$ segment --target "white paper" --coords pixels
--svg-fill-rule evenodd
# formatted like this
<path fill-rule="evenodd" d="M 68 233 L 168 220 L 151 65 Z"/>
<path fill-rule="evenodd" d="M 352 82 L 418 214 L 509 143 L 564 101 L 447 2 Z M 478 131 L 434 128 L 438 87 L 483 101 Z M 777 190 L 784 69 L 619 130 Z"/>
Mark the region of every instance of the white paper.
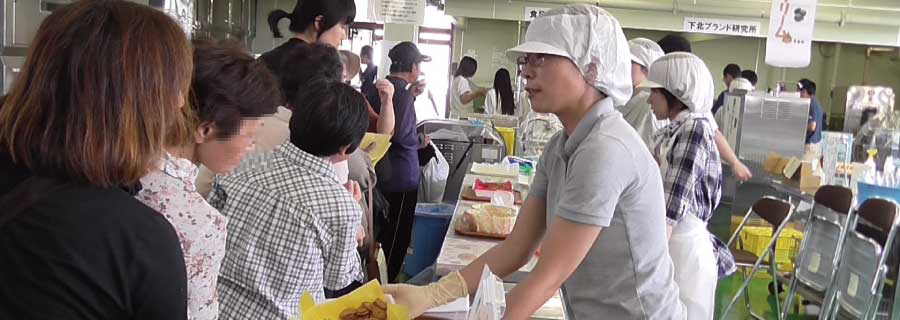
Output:
<path fill-rule="evenodd" d="M 821 260 L 821 254 L 817 252 L 812 252 L 809 257 L 810 259 L 809 264 L 807 270 L 813 273 L 817 273 L 819 269 Z"/>
<path fill-rule="evenodd" d="M 410 24 L 421 25 L 424 21 L 425 8 L 426 0 L 373 0 L 375 16 L 376 20 L 386 23 L 405 24 Z"/>
<path fill-rule="evenodd" d="M 491 197 L 491 204 L 497 206 L 514 207 L 515 203 L 515 198 L 513 192 L 503 191 L 494 191 Z"/>
<path fill-rule="evenodd" d="M 376 79 L 384 79 L 389 73 L 391 64 L 391 60 L 389 56 L 389 51 L 395 46 L 401 42 L 397 41 L 382 40 L 381 45 L 381 56 L 380 66 L 377 70 L 377 75 Z"/>
<path fill-rule="evenodd" d="M 482 149 L 482 159 L 487 160 L 498 160 L 499 156 L 499 150 L 495 149 L 485 148 L 486 149 Z"/>
<path fill-rule="evenodd" d="M 349 180 L 349 167 L 348 162 L 349 161 L 345 160 L 334 164 L 333 165 L 336 177 L 338 178 L 338 182 L 342 185 L 346 184 Z"/>
<path fill-rule="evenodd" d="M 856 274 L 852 273 L 850 273 L 848 286 L 847 291 L 848 295 L 851 297 L 856 297 L 858 289 L 859 282 L 859 278 Z"/>
<path fill-rule="evenodd" d="M 813 209 L 813 203 L 806 201 L 801 200 L 795 211 L 798 212 L 808 212 L 808 211 Z"/>
<path fill-rule="evenodd" d="M 811 47 L 815 22 L 817 0 L 776 0 L 772 2 L 766 48 L 766 64 L 777 67 L 794 68 L 805 68 L 810 64 L 811 56 Z"/>
<path fill-rule="evenodd" d="M 467 296 L 458 299 L 448 304 L 433 308 L 427 311 L 427 313 L 448 313 L 465 312 L 469 310 L 469 297 Z"/>
<path fill-rule="evenodd" d="M 471 309 L 467 316 L 467 320 L 500 320 L 506 309 L 505 293 L 502 280 L 491 272 L 489 267 L 485 265 L 479 285 L 478 290 L 475 295 Z"/>

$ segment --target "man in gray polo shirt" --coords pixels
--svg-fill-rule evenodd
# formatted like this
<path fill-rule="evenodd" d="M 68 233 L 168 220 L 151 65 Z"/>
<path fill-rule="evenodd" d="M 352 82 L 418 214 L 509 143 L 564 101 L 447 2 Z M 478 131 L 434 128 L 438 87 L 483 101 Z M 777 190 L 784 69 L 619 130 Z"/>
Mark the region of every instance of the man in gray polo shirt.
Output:
<path fill-rule="evenodd" d="M 614 107 L 626 103 L 632 94 L 629 47 L 618 22 L 604 10 L 590 5 L 572 5 L 549 11 L 533 21 L 528 30 L 525 43 L 509 51 L 524 68 L 523 74 L 527 81 L 526 89 L 535 111 L 557 115 L 565 128 L 545 146 L 529 196 L 520 211 L 515 228 L 509 237 L 465 268 L 425 287 L 389 286 L 384 290 L 411 309 L 413 315 L 476 290 L 484 265 L 502 277 L 510 274 L 526 263 L 538 245 L 542 246 L 542 255 L 534 270 L 508 294 L 505 319 L 527 319 L 562 286 L 576 319 L 685 319 L 685 312 L 673 279 L 673 264 L 668 254 L 663 189 L 658 167 L 641 139 Z"/>

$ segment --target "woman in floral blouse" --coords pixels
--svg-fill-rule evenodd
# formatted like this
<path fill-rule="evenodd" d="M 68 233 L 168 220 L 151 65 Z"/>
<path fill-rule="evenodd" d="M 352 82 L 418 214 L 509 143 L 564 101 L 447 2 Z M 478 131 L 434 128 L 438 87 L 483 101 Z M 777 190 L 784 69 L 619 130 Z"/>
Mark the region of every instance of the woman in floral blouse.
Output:
<path fill-rule="evenodd" d="M 226 173 L 232 170 L 252 147 L 255 133 L 262 117 L 274 114 L 280 98 L 277 83 L 266 67 L 254 59 L 240 45 L 228 43 L 194 41 L 194 72 L 190 92 L 191 117 L 194 125 L 177 134 L 173 134 L 165 157 L 160 160 L 158 170 L 152 172 L 141 179 L 142 189 L 136 196 L 140 201 L 162 214 L 173 226 L 179 238 L 184 256 L 187 275 L 188 319 L 218 319 L 218 302 L 216 287 L 221 263 L 225 254 L 226 228 L 225 217 L 207 203 L 196 190 L 194 183 L 200 163 L 216 173 Z M 177 137 L 189 137 L 189 141 L 180 141 Z"/>

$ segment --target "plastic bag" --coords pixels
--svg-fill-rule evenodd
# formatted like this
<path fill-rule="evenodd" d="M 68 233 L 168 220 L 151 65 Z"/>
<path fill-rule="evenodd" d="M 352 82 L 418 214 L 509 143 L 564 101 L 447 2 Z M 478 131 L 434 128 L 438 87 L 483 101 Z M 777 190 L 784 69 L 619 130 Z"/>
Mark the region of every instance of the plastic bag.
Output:
<path fill-rule="evenodd" d="M 504 286 L 501 279 L 491 272 L 489 267 L 485 265 L 479 285 L 479 288 L 468 313 L 467 320 L 501 320 L 505 312 L 506 307 Z"/>
<path fill-rule="evenodd" d="M 365 302 L 374 302 L 377 298 L 387 302 L 387 320 L 409 320 L 409 310 L 405 307 L 398 305 L 392 303 L 391 299 L 385 296 L 381 286 L 377 280 L 372 280 L 369 283 L 338 299 L 316 304 L 311 295 L 307 292 L 302 295 L 300 308 L 303 320 L 339 320 L 341 313 L 347 309 L 353 309 L 358 308 Z"/>
<path fill-rule="evenodd" d="M 418 202 L 437 203 L 443 202 L 442 201 L 449 174 L 449 165 L 439 149 L 433 143 L 429 146 L 434 149 L 435 156 L 423 167 L 418 194 Z"/>

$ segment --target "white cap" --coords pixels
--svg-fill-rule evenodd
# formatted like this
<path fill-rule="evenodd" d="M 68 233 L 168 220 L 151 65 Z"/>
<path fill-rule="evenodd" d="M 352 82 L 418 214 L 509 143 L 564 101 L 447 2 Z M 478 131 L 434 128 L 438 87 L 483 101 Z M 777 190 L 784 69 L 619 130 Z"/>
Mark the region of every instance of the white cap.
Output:
<path fill-rule="evenodd" d="M 692 53 L 680 52 L 674 52 L 661 57 L 650 66 L 647 80 L 640 84 L 638 88 L 664 88 L 681 101 L 692 113 L 702 113 L 711 111 L 715 92 L 713 79 L 705 63 L 698 57 Z"/>
<path fill-rule="evenodd" d="M 657 43 L 649 39 L 643 38 L 636 38 L 628 41 L 630 49 L 632 62 L 647 68 L 655 61 L 664 55 L 665 53 Z"/>
<path fill-rule="evenodd" d="M 732 80 L 729 89 L 730 92 L 736 90 L 753 91 L 754 87 L 751 82 L 747 79 L 740 77 Z"/>
<path fill-rule="evenodd" d="M 609 97 L 616 106 L 626 105 L 632 94 L 631 69 L 631 57 L 626 39 L 618 21 L 603 9 L 592 5 L 576 4 L 550 10 L 532 21 L 525 36 L 525 42 L 507 52 L 511 60 L 528 53 L 540 53 L 566 57 L 573 61 L 591 85 Z"/>

